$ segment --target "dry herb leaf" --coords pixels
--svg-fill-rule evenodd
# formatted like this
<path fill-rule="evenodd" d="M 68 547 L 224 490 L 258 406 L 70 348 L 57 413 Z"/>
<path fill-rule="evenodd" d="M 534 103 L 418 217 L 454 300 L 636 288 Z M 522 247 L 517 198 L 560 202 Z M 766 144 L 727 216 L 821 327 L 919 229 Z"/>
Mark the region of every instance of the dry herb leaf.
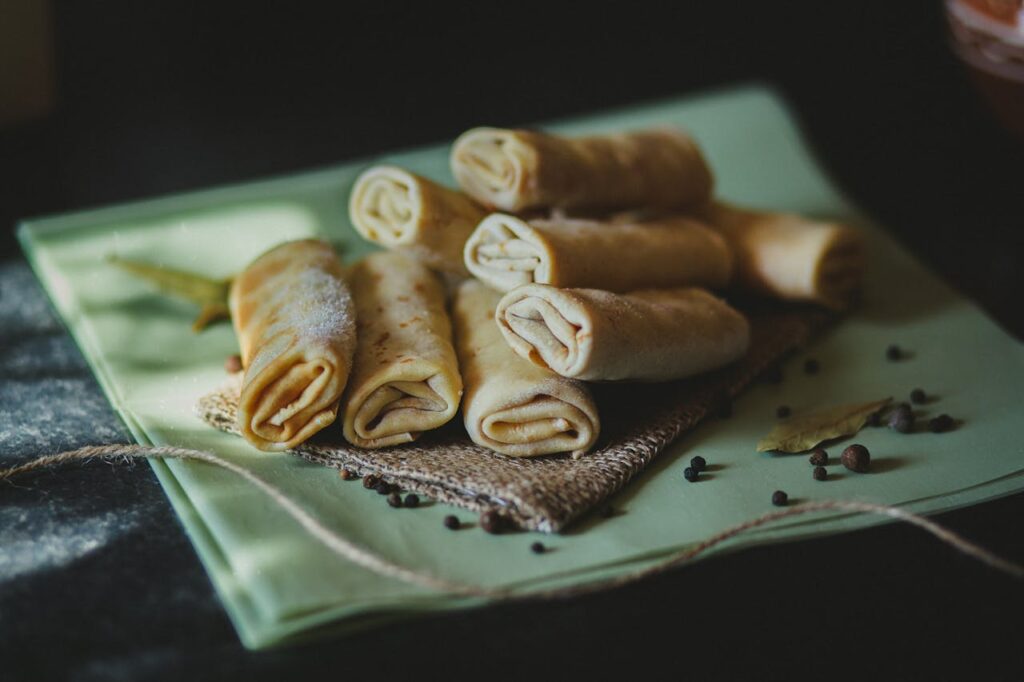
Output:
<path fill-rule="evenodd" d="M 201 306 L 200 314 L 193 324 L 193 331 L 200 331 L 214 321 L 229 318 L 228 297 L 231 280 L 217 280 L 195 273 L 173 269 L 160 265 L 151 264 L 111 255 L 107 260 L 138 277 L 152 282 L 165 292 L 191 301 Z"/>
<path fill-rule="evenodd" d="M 828 440 L 854 434 L 863 427 L 871 416 L 882 409 L 890 402 L 891 397 L 870 402 L 839 406 L 793 417 L 776 425 L 770 433 L 758 442 L 757 451 L 762 452 L 771 450 L 792 453 L 807 451 Z"/>

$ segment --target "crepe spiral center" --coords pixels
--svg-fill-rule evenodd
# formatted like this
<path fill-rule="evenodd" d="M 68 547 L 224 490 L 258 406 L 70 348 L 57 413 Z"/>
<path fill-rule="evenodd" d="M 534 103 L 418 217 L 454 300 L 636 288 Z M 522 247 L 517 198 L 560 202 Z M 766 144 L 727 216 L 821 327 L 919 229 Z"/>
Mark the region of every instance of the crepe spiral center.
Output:
<path fill-rule="evenodd" d="M 353 209 L 352 214 L 357 228 L 370 240 L 387 246 L 400 245 L 409 238 L 413 230 L 417 216 L 418 203 L 415 184 L 398 172 L 390 172 L 388 168 L 365 174 L 353 190 Z"/>

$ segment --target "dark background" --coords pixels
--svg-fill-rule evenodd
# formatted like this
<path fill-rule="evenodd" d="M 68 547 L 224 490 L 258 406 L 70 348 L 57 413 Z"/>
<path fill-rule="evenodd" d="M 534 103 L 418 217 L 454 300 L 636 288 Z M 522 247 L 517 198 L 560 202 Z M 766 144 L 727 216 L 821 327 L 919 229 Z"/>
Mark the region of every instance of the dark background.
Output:
<path fill-rule="evenodd" d="M 330 15 L 276 2 L 276 10 L 235 4 L 82 0 L 53 4 L 55 101 L 50 114 L 0 130 L 0 240 L 5 259 L 20 259 L 12 228 L 22 218 L 280 174 L 414 144 L 447 140 L 473 125 L 514 125 L 756 80 L 775 86 L 791 103 L 820 161 L 848 196 L 928 264 L 987 309 L 1018 338 L 1024 335 L 1021 201 L 1024 196 L 1024 145 L 996 125 L 947 45 L 941 2 L 477 3 L 457 8 L 436 3 L 371 2 Z M 888 527 L 717 558 L 625 589 L 564 602 L 506 606 L 389 626 L 342 640 L 254 655 L 241 649 L 186 538 L 147 467 L 116 469 L 95 464 L 0 496 L 0 504 L 32 504 L 35 496 L 72 513 L 79 506 L 145 517 L 133 533 L 69 566 L 0 584 L 0 675 L 131 679 L 241 676 L 269 680 L 295 674 L 417 676 L 427 673 L 486 677 L 632 676 L 666 669 L 697 678 L 1015 679 L 1024 669 L 1020 640 L 1021 584 L 966 559 L 909 527 Z M 939 515 L 938 520 L 1008 557 L 1024 561 L 1024 496 Z M 24 444 L 18 455 L 45 454 L 54 448 L 127 437 L 107 407 L 96 426 Z M 54 378 L 41 371 L 33 381 L 75 380 L 99 403 L 98 390 L 77 354 Z M 57 343 L 70 343 L 51 320 L 45 333 Z"/>

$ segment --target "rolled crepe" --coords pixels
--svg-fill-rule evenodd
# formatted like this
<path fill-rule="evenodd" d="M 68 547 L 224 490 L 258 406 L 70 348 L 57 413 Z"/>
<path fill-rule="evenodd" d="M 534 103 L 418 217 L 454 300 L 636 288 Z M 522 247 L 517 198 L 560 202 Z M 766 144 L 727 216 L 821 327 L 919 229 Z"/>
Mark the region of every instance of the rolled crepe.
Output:
<path fill-rule="evenodd" d="M 520 359 L 503 340 L 493 316 L 500 296 L 477 281 L 467 280 L 457 291 L 453 311 L 456 345 L 465 386 L 463 410 L 466 430 L 475 443 L 509 456 L 532 456 L 568 452 L 578 458 L 589 450 L 597 439 L 600 427 L 597 410 L 588 388 L 582 382 L 562 377 Z"/>
<path fill-rule="evenodd" d="M 357 180 L 350 195 L 349 214 L 355 229 L 366 239 L 390 249 L 402 250 L 434 269 L 466 275 L 462 254 L 465 241 L 487 212 L 463 194 L 394 166 L 377 166 L 365 171 Z"/>
<path fill-rule="evenodd" d="M 349 376 L 356 342 L 355 311 L 349 291 L 344 283 L 341 264 L 331 246 L 315 239 L 285 243 L 256 258 L 233 282 L 229 296 L 229 306 L 245 370 L 237 416 L 240 433 L 260 450 L 277 451 L 293 448 L 335 420 L 339 401 Z"/>
<path fill-rule="evenodd" d="M 712 202 L 703 212 L 703 216 L 727 241 L 735 256 L 735 287 L 754 293 L 789 300 L 812 301 L 838 310 L 847 307 L 857 294 L 863 277 L 864 259 L 862 238 L 858 230 L 839 224 L 812 221 L 799 215 L 742 209 L 722 202 Z"/>
<path fill-rule="evenodd" d="M 419 262 L 399 253 L 377 252 L 366 257 L 350 269 L 349 280 L 356 306 L 360 342 L 356 351 L 352 374 L 344 400 L 343 436 L 354 445 L 366 448 L 378 448 L 414 441 L 421 433 L 444 425 L 456 414 L 463 389 L 452 341 L 450 320 L 445 308 L 445 290 L 437 277 Z"/>
<path fill-rule="evenodd" d="M 639 222 L 604 222 L 576 219 L 527 220 L 504 214 L 492 214 L 483 220 L 465 244 L 465 263 L 471 273 L 495 289 L 505 291 L 530 283 L 548 284 L 559 287 L 592 288 L 621 292 L 647 288 L 690 286 L 721 287 L 729 283 L 732 267 L 732 256 L 722 236 L 695 220 L 677 216 Z"/>
<path fill-rule="evenodd" d="M 531 131 L 488 128 L 475 128 L 461 135 L 453 145 L 450 162 L 454 176 L 466 193 L 486 206 L 509 212 L 520 212 L 534 208 L 602 209 L 635 207 L 680 208 L 704 202 L 710 197 L 713 183 L 711 171 L 695 141 L 682 130 L 670 128 L 576 138 L 568 138 Z"/>
<path fill-rule="evenodd" d="M 496 309 L 496 319 L 504 338 L 516 353 L 534 364 L 567 377 L 589 380 L 624 380 L 663 381 L 687 377 L 721 367 L 743 357 L 749 346 L 750 334 L 749 325 L 745 317 L 720 299 L 702 289 L 688 288 L 636 291 L 624 295 L 592 289 L 562 289 L 536 284 L 517 288 L 503 296 Z"/>

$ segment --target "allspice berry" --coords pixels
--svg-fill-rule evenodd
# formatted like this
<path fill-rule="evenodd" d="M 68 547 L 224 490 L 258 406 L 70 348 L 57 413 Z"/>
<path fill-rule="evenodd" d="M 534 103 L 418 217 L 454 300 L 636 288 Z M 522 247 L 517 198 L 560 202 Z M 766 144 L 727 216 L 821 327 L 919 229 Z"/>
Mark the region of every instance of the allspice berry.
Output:
<path fill-rule="evenodd" d="M 817 467 L 823 467 L 827 465 L 829 459 L 827 451 L 821 448 L 816 448 L 811 454 L 809 458 L 809 463 Z"/>
<path fill-rule="evenodd" d="M 827 469 L 823 466 L 816 466 L 813 471 L 813 478 L 818 481 L 826 481 L 828 477 Z"/>
<path fill-rule="evenodd" d="M 480 514 L 479 522 L 482 529 L 487 532 L 493 534 L 499 533 L 502 529 L 503 524 L 503 520 L 501 516 L 497 511 L 490 510 Z"/>
<path fill-rule="evenodd" d="M 241 358 L 239 354 L 234 354 L 227 357 L 224 364 L 225 372 L 233 374 L 242 371 L 243 367 Z"/>
<path fill-rule="evenodd" d="M 870 454 L 867 448 L 860 444 L 853 444 L 844 449 L 841 456 L 841 462 L 849 470 L 860 473 L 866 473 L 870 467 Z"/>

